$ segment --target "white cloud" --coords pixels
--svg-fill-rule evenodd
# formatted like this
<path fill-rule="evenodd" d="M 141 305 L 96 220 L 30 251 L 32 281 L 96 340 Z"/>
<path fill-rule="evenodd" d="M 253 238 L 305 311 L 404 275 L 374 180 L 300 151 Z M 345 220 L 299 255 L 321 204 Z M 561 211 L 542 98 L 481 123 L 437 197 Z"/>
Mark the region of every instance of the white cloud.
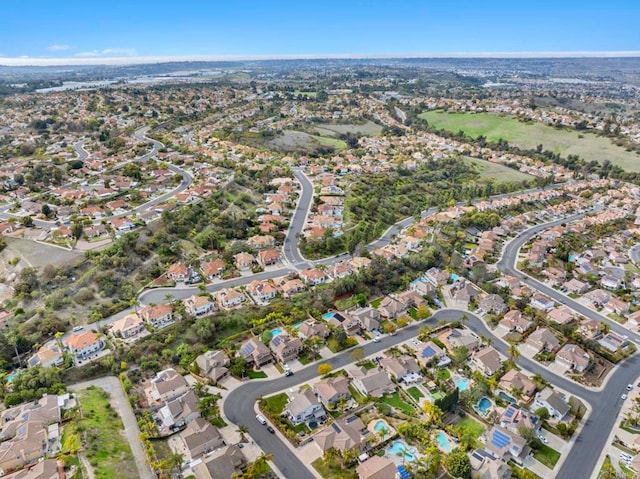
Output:
<path fill-rule="evenodd" d="M 82 52 L 78 53 L 73 56 L 78 57 L 85 58 L 108 57 L 128 57 L 135 56 L 136 52 L 134 49 L 124 48 L 108 48 L 101 50 L 94 50 Z"/>
<path fill-rule="evenodd" d="M 48 51 L 55 52 L 65 51 L 70 49 L 71 48 L 69 45 L 61 44 L 52 44 L 46 48 Z"/>

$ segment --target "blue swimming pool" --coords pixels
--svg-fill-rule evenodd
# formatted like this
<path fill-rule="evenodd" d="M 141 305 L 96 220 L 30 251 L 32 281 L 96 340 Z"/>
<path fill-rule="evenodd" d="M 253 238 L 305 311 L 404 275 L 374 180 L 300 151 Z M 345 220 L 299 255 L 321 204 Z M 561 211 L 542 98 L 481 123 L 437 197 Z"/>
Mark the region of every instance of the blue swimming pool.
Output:
<path fill-rule="evenodd" d="M 451 273 L 451 278 L 453 281 L 457 281 L 459 278 L 459 276 L 457 274 L 453 273 L 452 275 Z"/>
<path fill-rule="evenodd" d="M 514 404 L 518 401 L 512 397 L 508 395 L 502 391 L 501 390 L 498 394 L 499 397 L 504 400 L 513 404 Z"/>
<path fill-rule="evenodd" d="M 387 451 L 388 455 L 400 456 L 404 456 L 404 460 L 410 462 L 415 460 L 415 448 L 407 446 L 407 444 L 402 441 L 394 441 L 391 446 Z"/>
<path fill-rule="evenodd" d="M 482 414 L 486 414 L 493 404 L 492 403 L 487 397 L 483 397 L 478 403 L 477 408 Z"/>
<path fill-rule="evenodd" d="M 324 314 L 323 313 L 322 319 L 323 317 L 323 320 L 327 321 L 334 317 L 335 315 L 335 313 L 333 312 L 328 312 Z"/>
<path fill-rule="evenodd" d="M 284 331 L 283 328 L 279 327 L 271 330 L 271 337 L 273 338 L 279 335 L 283 334 Z"/>
<path fill-rule="evenodd" d="M 449 453 L 453 449 L 453 445 L 447 436 L 443 431 L 438 431 L 436 438 L 439 448 L 444 452 Z"/>
<path fill-rule="evenodd" d="M 381 420 L 380 420 L 378 421 L 377 421 L 373 428 L 375 432 L 379 434 L 384 431 L 384 435 L 383 439 L 387 439 L 389 436 L 389 427 L 385 421 Z"/>
<path fill-rule="evenodd" d="M 470 380 L 468 378 L 458 377 L 454 381 L 459 391 L 464 391 L 468 389 Z"/>
<path fill-rule="evenodd" d="M 302 324 L 304 324 L 303 320 L 302 322 L 299 322 L 293 325 L 293 328 L 297 330 L 298 329 L 299 329 Z"/>

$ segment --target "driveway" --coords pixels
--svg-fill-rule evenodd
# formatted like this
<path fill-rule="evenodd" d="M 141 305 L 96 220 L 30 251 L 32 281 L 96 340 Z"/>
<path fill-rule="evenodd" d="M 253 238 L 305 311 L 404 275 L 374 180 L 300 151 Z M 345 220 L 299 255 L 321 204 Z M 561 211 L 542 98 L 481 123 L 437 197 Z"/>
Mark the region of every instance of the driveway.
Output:
<path fill-rule="evenodd" d="M 134 414 L 130 406 L 128 399 L 123 391 L 119 380 L 113 375 L 68 386 L 70 391 L 78 391 L 86 389 L 92 386 L 98 387 L 109 393 L 111 406 L 119 413 L 124 425 L 124 431 L 131 448 L 139 474 L 140 479 L 156 479 L 156 475 L 152 472 L 151 468 L 146 459 L 146 455 L 139 439 L 140 435 L 140 431 Z"/>

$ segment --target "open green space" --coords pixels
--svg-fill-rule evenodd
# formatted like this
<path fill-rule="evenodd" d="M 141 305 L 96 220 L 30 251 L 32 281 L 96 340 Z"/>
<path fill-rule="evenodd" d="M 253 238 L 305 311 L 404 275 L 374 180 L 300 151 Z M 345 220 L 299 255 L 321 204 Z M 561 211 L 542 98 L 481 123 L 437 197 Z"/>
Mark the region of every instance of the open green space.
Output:
<path fill-rule="evenodd" d="M 611 142 L 608 138 L 600 137 L 590 133 L 566 129 L 559 129 L 539 123 L 527 122 L 522 122 L 512 117 L 489 113 L 450 113 L 439 110 L 422 112 L 419 117 L 428 121 L 431 126 L 453 132 L 461 131 L 472 137 L 484 136 L 490 141 L 504 140 L 515 146 L 526 149 L 534 149 L 541 143 L 545 149 L 564 156 L 571 155 L 576 155 L 588 161 L 595 160 L 602 163 L 605 159 L 629 171 L 640 171 L 640 155 L 633 152 L 629 152 Z"/>
<path fill-rule="evenodd" d="M 264 399 L 261 402 L 261 406 L 264 411 L 269 415 L 275 417 L 281 414 L 284 410 L 288 401 L 288 397 L 286 393 L 281 393 Z"/>
<path fill-rule="evenodd" d="M 480 179 L 494 179 L 497 183 L 512 182 L 520 182 L 534 180 L 533 176 L 519 171 L 501 164 L 475 158 L 465 156 L 463 159 L 466 163 L 473 165 L 479 175 Z"/>
<path fill-rule="evenodd" d="M 322 478 L 327 479 L 357 479 L 358 476 L 354 469 L 344 469 L 338 461 L 325 461 L 322 457 L 312 462 L 312 465 Z"/>
<path fill-rule="evenodd" d="M 391 395 L 386 395 L 380 399 L 380 401 L 389 405 L 399 410 L 400 410 L 406 414 L 411 415 L 415 413 L 414 407 L 409 404 L 405 402 L 399 397 L 399 393 L 396 392 Z"/>
<path fill-rule="evenodd" d="M 246 372 L 246 376 L 250 379 L 256 379 L 267 378 L 267 374 L 262 371 L 247 370 Z"/>
<path fill-rule="evenodd" d="M 124 427 L 121 418 L 111 406 L 108 393 L 98 388 L 92 387 L 78 393 L 78 396 L 82 414 L 65 426 L 65 433 L 63 441 L 63 451 L 71 453 L 75 448 L 80 446 L 80 436 L 86 437 L 85 454 L 93 468 L 96 479 L 134 479 L 139 477 L 131 449 L 127 441 L 123 436 Z"/>
<path fill-rule="evenodd" d="M 538 450 L 534 451 L 534 458 L 547 467 L 553 469 L 558 461 L 561 455 L 559 452 L 544 444 Z"/>
<path fill-rule="evenodd" d="M 279 135 L 268 141 L 265 146 L 279 151 L 290 152 L 310 152 L 315 150 L 320 147 L 330 147 L 335 150 L 342 150 L 348 148 L 345 142 L 336 138 L 310 134 L 305 132 L 292 130 L 285 130 Z"/>
<path fill-rule="evenodd" d="M 456 423 L 455 429 L 459 435 L 467 434 L 471 435 L 474 439 L 478 439 L 482 434 L 486 428 L 483 424 L 479 422 L 472 417 L 467 414 L 457 425 Z"/>
<path fill-rule="evenodd" d="M 358 134 L 368 136 L 373 136 L 381 134 L 383 130 L 383 127 L 371 121 L 367 121 L 361 124 L 353 123 L 346 123 L 342 124 L 338 123 L 323 123 L 315 125 L 315 131 L 322 136 L 337 136 L 348 133 Z"/>
<path fill-rule="evenodd" d="M 419 403 L 420 399 L 424 398 L 424 397 L 423 393 L 415 386 L 413 386 L 409 388 L 408 387 L 407 391 L 410 396 L 417 402 Z"/>

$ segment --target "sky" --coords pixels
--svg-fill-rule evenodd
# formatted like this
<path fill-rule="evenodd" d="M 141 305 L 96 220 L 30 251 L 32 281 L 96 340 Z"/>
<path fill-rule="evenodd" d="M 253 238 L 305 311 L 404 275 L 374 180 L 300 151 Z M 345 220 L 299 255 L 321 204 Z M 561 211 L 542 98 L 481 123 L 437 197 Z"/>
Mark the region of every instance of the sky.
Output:
<path fill-rule="evenodd" d="M 13 62 L 34 63 L 36 59 L 58 62 L 68 58 L 78 62 L 98 63 L 107 58 L 198 57 L 226 57 L 381 56 L 558 52 L 640 52 L 640 1 L 508 0 L 367 0 L 241 0 L 187 0 L 177 1 L 155 0 L 57 0 L 0 0 L 0 64 Z"/>

